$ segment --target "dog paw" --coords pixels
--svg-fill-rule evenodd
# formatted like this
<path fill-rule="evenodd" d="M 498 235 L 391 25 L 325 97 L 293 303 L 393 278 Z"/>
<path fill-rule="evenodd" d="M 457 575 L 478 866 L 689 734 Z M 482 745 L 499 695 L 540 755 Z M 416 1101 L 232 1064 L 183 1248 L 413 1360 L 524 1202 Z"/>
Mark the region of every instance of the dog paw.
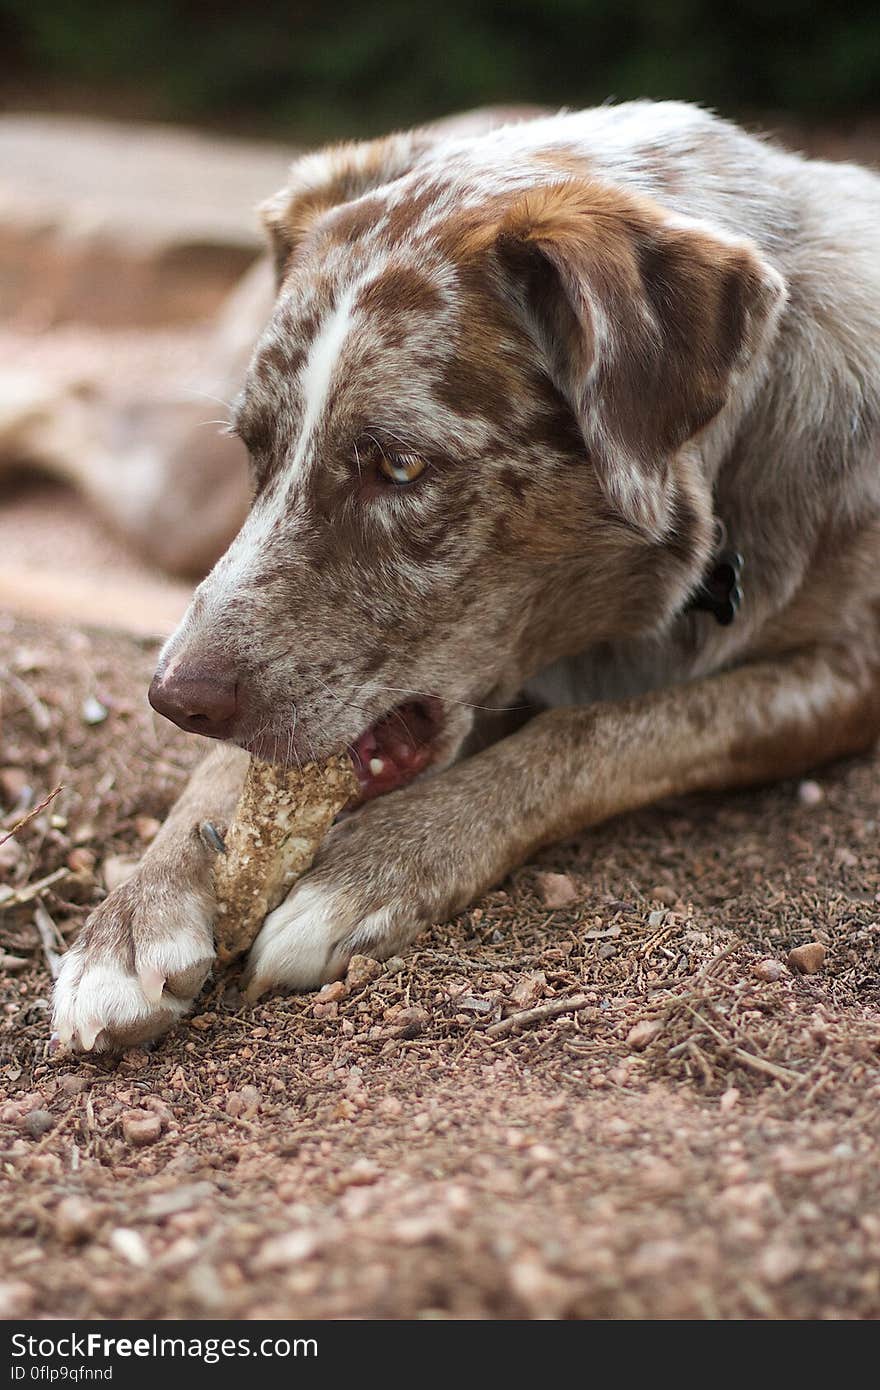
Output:
<path fill-rule="evenodd" d="M 352 955 L 358 952 L 383 960 L 405 948 L 423 928 L 449 915 L 470 900 L 479 884 L 470 867 L 469 831 L 464 844 L 459 844 L 453 815 L 444 793 L 442 776 L 374 800 L 333 828 L 314 865 L 265 922 L 251 950 L 248 965 L 248 996 L 253 999 L 271 989 L 311 990 L 342 976 Z"/>
<path fill-rule="evenodd" d="M 388 904 L 370 910 L 368 898 L 348 891 L 345 886 L 310 880 L 311 876 L 296 886 L 286 900 L 268 916 L 248 956 L 247 997 L 252 1000 L 273 989 L 310 990 L 343 976 L 352 955 L 359 952 L 384 960 L 410 939 L 422 924 L 402 903 Z"/>
<path fill-rule="evenodd" d="M 53 1028 L 61 1051 L 102 1051 L 123 1049 L 155 1039 L 190 1009 L 209 972 L 214 954 L 212 932 L 212 904 L 206 894 L 137 874 L 108 897 L 87 922 L 75 944 L 65 956 L 55 989 Z"/>

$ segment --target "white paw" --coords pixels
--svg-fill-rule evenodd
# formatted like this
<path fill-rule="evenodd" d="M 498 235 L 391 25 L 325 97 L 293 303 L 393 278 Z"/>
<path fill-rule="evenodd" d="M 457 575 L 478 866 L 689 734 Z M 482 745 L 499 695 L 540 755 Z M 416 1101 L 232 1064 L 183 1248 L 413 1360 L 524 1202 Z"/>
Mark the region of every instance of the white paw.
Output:
<path fill-rule="evenodd" d="M 398 923 L 408 914 L 387 905 L 366 914 L 356 894 L 346 889 L 302 880 L 280 906 L 268 916 L 251 950 L 248 963 L 248 998 L 254 1000 L 270 989 L 311 990 L 342 976 L 352 955 L 358 952 L 384 959 L 393 952 L 400 937 Z M 406 932 L 406 940 L 414 933 Z"/>
<path fill-rule="evenodd" d="M 53 1026 L 62 1050 L 101 1051 L 129 1047 L 155 1038 L 189 1010 L 210 969 L 214 953 L 209 906 L 201 894 L 183 889 L 172 896 L 167 890 L 151 905 L 148 883 L 134 879 L 110 896 L 86 925 L 78 941 L 66 955 L 55 988 Z"/>

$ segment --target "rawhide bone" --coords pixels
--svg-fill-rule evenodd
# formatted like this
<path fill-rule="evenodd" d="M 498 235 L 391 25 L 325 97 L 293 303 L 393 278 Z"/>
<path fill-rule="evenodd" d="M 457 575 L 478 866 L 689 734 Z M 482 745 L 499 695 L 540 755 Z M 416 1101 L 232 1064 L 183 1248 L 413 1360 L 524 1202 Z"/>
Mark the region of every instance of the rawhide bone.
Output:
<path fill-rule="evenodd" d="M 358 790 L 358 784 L 348 755 L 333 757 L 324 765 L 309 764 L 301 769 L 282 767 L 251 758 L 235 816 L 223 840 L 209 821 L 199 827 L 204 842 L 218 853 L 213 874 L 217 906 L 215 936 L 218 960 L 224 964 L 243 954 L 251 946 L 267 914 L 280 904 L 296 880 L 310 867 L 319 846 L 338 812 Z"/>

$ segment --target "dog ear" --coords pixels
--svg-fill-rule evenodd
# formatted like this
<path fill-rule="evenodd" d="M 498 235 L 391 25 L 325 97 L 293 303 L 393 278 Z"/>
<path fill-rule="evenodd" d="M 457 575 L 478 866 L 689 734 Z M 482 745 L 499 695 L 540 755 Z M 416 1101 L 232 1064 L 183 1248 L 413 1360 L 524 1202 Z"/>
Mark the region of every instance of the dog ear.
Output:
<path fill-rule="evenodd" d="M 284 278 L 298 245 L 318 218 L 330 209 L 351 201 L 407 172 L 428 141 L 427 132 L 418 130 L 371 141 L 342 143 L 305 156 L 293 163 L 285 187 L 259 207 L 259 212 L 269 239 L 279 285 Z"/>
<path fill-rule="evenodd" d="M 550 112 L 538 107 L 493 107 L 489 106 L 445 117 L 410 130 L 371 141 L 342 143 L 307 155 L 292 164 L 286 186 L 258 208 L 268 236 L 280 285 L 294 250 L 313 222 L 326 210 L 353 200 L 411 171 L 419 157 L 445 140 L 485 134 L 504 125 L 515 124 Z"/>
<path fill-rule="evenodd" d="M 682 445 L 714 418 L 782 307 L 785 296 L 784 282 L 751 244 L 669 214 L 653 201 L 584 181 L 570 181 L 529 192 L 505 215 L 494 244 L 521 314 L 544 355 L 553 381 L 574 411 L 605 492 L 617 512 L 645 532 L 659 539 L 672 523 L 671 461 Z"/>

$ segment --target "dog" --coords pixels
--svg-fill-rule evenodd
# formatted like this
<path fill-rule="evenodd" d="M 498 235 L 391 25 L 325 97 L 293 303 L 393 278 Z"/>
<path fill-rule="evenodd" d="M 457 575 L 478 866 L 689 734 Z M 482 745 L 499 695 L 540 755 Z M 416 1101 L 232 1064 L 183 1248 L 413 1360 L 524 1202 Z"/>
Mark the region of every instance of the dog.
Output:
<path fill-rule="evenodd" d="M 246 521 L 164 648 L 149 694 L 155 708 L 184 729 L 217 741 L 131 879 L 106 898 L 67 955 L 56 990 L 55 1027 L 64 1045 L 99 1050 L 154 1038 L 190 1007 L 212 965 L 212 857 L 196 831 L 200 821 L 229 822 L 250 753 L 289 764 L 352 749 L 362 805 L 333 828 L 312 869 L 267 919 L 248 959 L 250 990 L 311 989 L 340 976 L 355 951 L 385 958 L 498 882 L 537 848 L 662 797 L 797 776 L 825 761 L 867 750 L 880 732 L 880 178 L 863 168 L 804 160 L 688 104 L 635 102 L 463 133 L 421 130 L 305 156 L 264 211 L 278 281 L 274 306 L 253 353 L 233 426 L 251 457 L 253 497 Z"/>

